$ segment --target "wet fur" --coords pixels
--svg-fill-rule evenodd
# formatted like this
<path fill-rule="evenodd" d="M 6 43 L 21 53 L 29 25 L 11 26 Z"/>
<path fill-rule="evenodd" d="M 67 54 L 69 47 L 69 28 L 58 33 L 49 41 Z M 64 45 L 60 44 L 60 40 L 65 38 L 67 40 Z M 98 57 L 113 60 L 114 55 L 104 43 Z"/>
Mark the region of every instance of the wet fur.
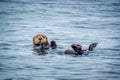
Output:
<path fill-rule="evenodd" d="M 89 51 L 93 51 L 93 50 L 97 45 L 99 43 L 94 43 L 90 44 L 87 50 L 82 50 L 82 46 L 78 44 L 73 44 L 70 46 L 74 49 L 72 50 L 65 50 L 65 52 L 63 53 L 68 54 L 81 55 L 85 53 L 83 52 Z"/>
<path fill-rule="evenodd" d="M 51 41 L 49 45 L 49 43 L 47 38 L 48 37 L 42 34 L 37 34 L 37 35 L 33 37 L 33 47 L 35 51 L 36 52 L 40 54 L 46 54 L 49 49 L 49 48 L 54 49 L 58 48 L 57 47 L 56 42 L 55 41 Z"/>
<path fill-rule="evenodd" d="M 39 34 L 33 37 L 33 47 L 38 47 L 39 45 L 43 45 L 45 47 L 49 45 L 49 44 L 48 40 L 46 36 L 41 34 Z M 43 40 L 38 40 L 41 38 Z"/>
<path fill-rule="evenodd" d="M 46 54 L 48 49 L 51 47 L 51 49 L 56 49 L 57 47 L 56 42 L 55 41 L 51 41 L 50 45 L 46 36 L 41 34 L 37 34 L 37 35 L 33 37 L 33 46 L 34 50 L 37 50 L 35 51 L 41 54 Z M 93 51 L 93 50 L 97 45 L 99 43 L 94 43 L 90 44 L 87 50 L 82 50 L 82 46 L 78 44 L 73 44 L 71 45 L 72 49 L 73 50 L 65 50 L 65 52 L 63 53 L 68 54 L 81 55 L 86 51 Z"/>

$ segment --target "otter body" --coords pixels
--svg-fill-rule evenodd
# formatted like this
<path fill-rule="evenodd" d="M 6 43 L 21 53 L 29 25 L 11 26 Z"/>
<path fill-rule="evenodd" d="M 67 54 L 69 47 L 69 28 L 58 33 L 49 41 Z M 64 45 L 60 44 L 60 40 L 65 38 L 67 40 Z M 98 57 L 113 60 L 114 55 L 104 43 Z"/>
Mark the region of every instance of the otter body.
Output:
<path fill-rule="evenodd" d="M 98 43 L 93 43 L 91 44 L 90 44 L 88 49 L 86 50 L 82 50 L 82 46 L 78 44 L 73 44 L 70 46 L 74 49 L 72 50 L 65 50 L 65 52 L 63 53 L 68 54 L 81 55 L 85 52 L 88 51 L 93 51 L 93 47 L 94 49 L 96 47 Z"/>

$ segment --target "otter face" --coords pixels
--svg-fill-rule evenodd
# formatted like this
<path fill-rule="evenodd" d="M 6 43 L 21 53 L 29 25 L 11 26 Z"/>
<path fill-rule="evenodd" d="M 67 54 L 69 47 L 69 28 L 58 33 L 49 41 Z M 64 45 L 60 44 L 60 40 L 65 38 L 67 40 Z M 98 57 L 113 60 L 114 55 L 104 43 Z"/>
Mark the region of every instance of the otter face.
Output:
<path fill-rule="evenodd" d="M 44 46 L 48 45 L 48 41 L 46 36 L 41 34 L 39 34 L 33 37 L 33 46 L 36 47 L 41 46 L 39 45 L 44 45 Z"/>

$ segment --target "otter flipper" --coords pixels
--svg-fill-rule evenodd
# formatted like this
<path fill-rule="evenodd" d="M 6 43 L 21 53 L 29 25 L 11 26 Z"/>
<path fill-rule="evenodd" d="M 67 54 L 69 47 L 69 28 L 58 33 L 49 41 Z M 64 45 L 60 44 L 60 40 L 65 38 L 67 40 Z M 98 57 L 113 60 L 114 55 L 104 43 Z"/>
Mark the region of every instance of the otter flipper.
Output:
<path fill-rule="evenodd" d="M 52 49 L 56 49 L 57 47 L 57 45 L 55 41 L 51 41 L 50 46 Z"/>
<path fill-rule="evenodd" d="M 93 47 L 94 49 L 96 47 L 98 43 L 93 43 L 91 44 L 90 44 L 88 49 L 89 51 L 93 51 Z"/>

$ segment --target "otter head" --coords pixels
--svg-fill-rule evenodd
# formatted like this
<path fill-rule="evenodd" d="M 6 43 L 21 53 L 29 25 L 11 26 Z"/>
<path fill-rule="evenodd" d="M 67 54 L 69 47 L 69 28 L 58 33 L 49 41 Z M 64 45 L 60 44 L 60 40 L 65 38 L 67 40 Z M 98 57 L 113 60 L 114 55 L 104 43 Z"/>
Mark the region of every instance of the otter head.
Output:
<path fill-rule="evenodd" d="M 33 47 L 37 47 L 41 45 L 43 46 L 47 46 L 49 44 L 46 36 L 41 34 L 39 34 L 33 37 Z"/>

